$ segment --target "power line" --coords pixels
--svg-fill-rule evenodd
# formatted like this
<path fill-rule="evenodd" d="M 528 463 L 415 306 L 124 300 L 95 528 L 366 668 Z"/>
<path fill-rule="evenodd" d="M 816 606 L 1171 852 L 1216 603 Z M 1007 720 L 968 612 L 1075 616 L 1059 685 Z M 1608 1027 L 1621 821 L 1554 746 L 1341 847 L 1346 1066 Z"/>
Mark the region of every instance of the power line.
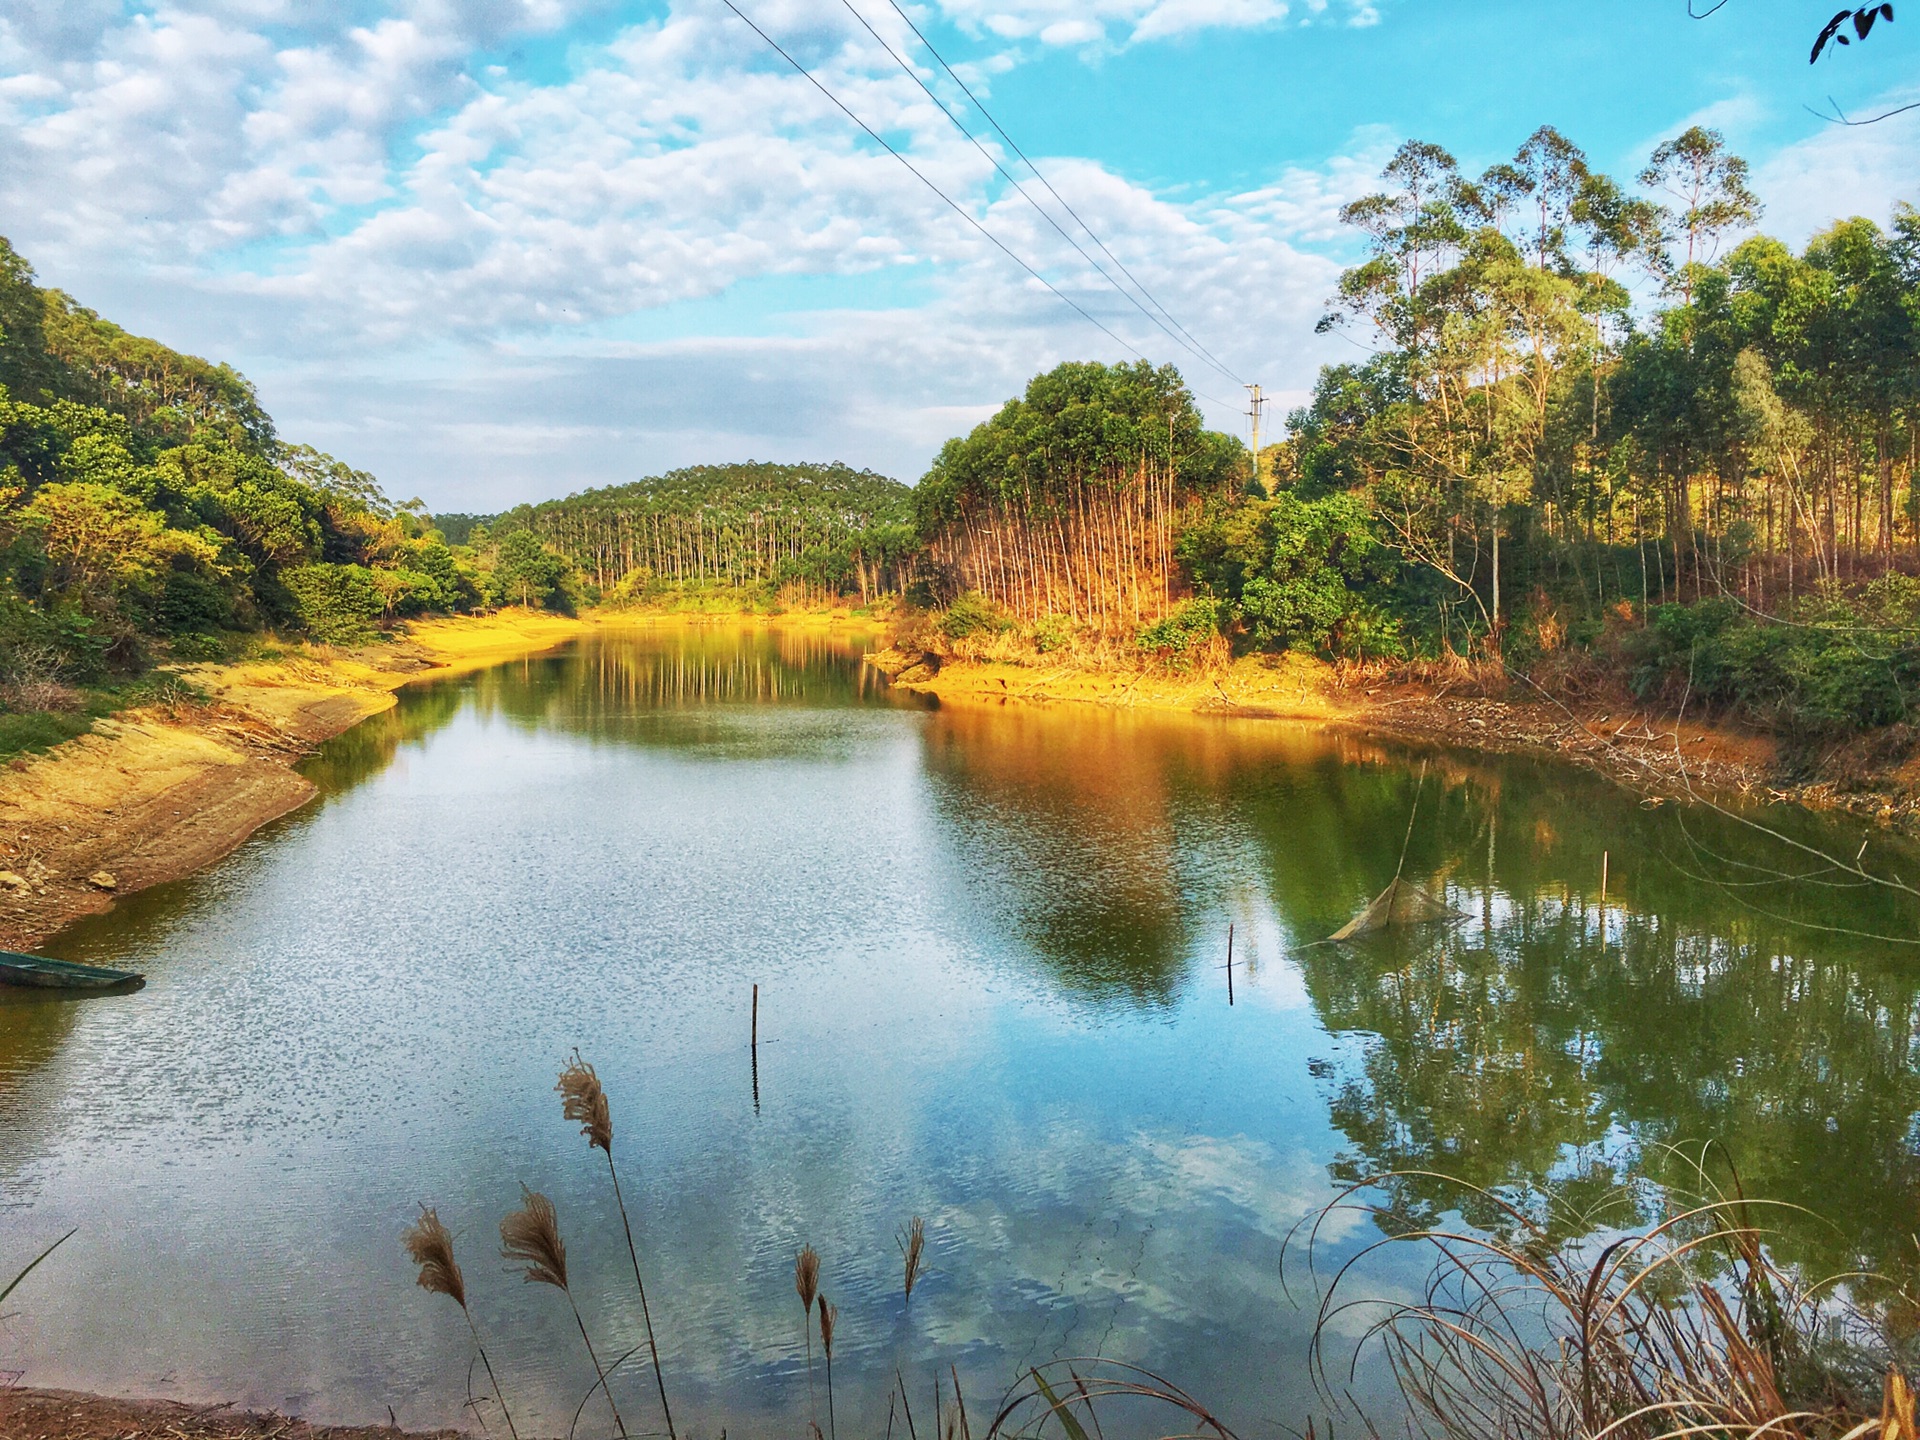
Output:
<path fill-rule="evenodd" d="M 1213 356 L 1147 289 L 1060 193 L 959 76 L 896 0 L 889 0 L 889 4 L 913 32 L 946 73 L 962 91 L 1007 145 L 1014 152 L 1061 206 L 1158 311 L 1219 370 L 1237 382 L 1243 383 L 1240 376 Z"/>
<path fill-rule="evenodd" d="M 954 126 L 1035 211 L 1094 268 L 1109 285 L 1173 341 L 1195 357 L 1235 381 L 1239 379 L 1188 337 L 1184 339 L 1129 292 L 1049 213 L 959 119 L 914 69 L 877 31 L 851 0 L 842 0 L 843 5 L 919 87 Z"/>
<path fill-rule="evenodd" d="M 862 119 L 731 0 L 723 0 L 727 7 L 816 89 L 993 245 L 1079 315 L 1137 358 L 1149 361 L 1144 353 L 1116 333 L 1060 289 L 989 230 L 964 207 L 951 197 L 895 147 Z M 1230 404 L 1196 390 L 1196 394 L 1218 405 Z"/>
<path fill-rule="evenodd" d="M 732 0 L 723 0 L 727 7 L 843 113 L 980 233 L 1030 275 L 1102 332 L 1140 359 L 1147 358 L 1142 352 L 1111 330 L 1053 284 L 988 230 L 968 211 L 949 196 L 890 143 L 862 119 L 739 8 Z"/>

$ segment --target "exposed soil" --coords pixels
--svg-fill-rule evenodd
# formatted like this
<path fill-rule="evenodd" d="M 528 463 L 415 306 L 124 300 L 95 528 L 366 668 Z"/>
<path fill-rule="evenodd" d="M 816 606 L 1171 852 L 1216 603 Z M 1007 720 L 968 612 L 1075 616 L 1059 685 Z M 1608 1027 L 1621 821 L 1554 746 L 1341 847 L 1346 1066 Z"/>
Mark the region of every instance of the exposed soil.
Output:
<path fill-rule="evenodd" d="M 276 660 L 184 671 L 182 699 L 114 716 L 44 755 L 17 759 L 0 771 L 0 949 L 27 950 L 81 915 L 104 911 L 119 896 L 196 873 L 225 856 L 261 826 L 305 804 L 316 790 L 293 766 L 320 742 L 395 704 L 393 691 L 412 680 L 447 674 L 551 646 L 582 632 L 586 622 L 555 616 L 511 613 L 417 625 L 402 641 L 350 654 L 297 648 Z"/>
<path fill-rule="evenodd" d="M 404 1432 L 392 1427 L 327 1427 L 272 1413 L 240 1411 L 229 1406 L 195 1407 L 168 1401 L 111 1399 L 65 1391 L 24 1388 L 0 1388 L 0 1435 L 9 1440 L 241 1440 L 395 1440 L 404 1435 L 444 1440 L 460 1435 L 458 1431 Z"/>

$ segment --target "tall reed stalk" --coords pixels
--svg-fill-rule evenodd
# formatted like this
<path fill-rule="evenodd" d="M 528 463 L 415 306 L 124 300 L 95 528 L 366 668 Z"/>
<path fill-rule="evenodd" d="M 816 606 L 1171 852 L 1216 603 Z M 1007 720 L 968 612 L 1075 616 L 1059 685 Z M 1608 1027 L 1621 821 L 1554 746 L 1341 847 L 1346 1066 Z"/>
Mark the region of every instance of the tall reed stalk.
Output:
<path fill-rule="evenodd" d="M 912 1291 L 916 1281 L 922 1270 L 925 1239 L 924 1220 L 916 1215 L 911 1220 L 904 1236 L 899 1239 L 904 1262 L 903 1304 L 910 1305 Z"/>
<path fill-rule="evenodd" d="M 422 1204 L 419 1219 L 403 1234 L 403 1244 L 418 1269 L 417 1284 L 431 1293 L 445 1295 L 458 1305 L 467 1323 L 477 1352 L 513 1440 L 518 1440 L 517 1430 L 478 1332 L 467 1301 L 462 1271 L 455 1258 L 451 1235 L 433 1208 Z"/>
<path fill-rule="evenodd" d="M 627 1440 L 624 1423 L 568 1282 L 566 1252 L 557 1225 L 557 1216 L 550 1199 L 522 1185 L 524 1205 L 501 1220 L 502 1257 L 524 1265 L 524 1280 L 528 1283 L 546 1283 L 565 1294 L 602 1389 L 605 1393 L 621 1440 Z"/>
<path fill-rule="evenodd" d="M 810 1422 L 817 1433 L 817 1407 L 814 1395 L 811 1361 L 811 1328 L 814 1304 L 818 1291 L 820 1257 L 810 1244 L 802 1247 L 796 1256 L 795 1267 L 795 1288 L 803 1307 L 803 1341 L 805 1346 L 809 1396 Z"/>
<path fill-rule="evenodd" d="M 817 1299 L 817 1309 L 825 1359 L 827 1388 L 829 1405 L 829 1440 L 838 1440 L 834 1417 L 833 1384 L 832 1362 L 834 1331 L 838 1313 L 837 1306 L 831 1304 L 823 1293 Z"/>
<path fill-rule="evenodd" d="M 633 1233 L 611 1149 L 613 1133 L 609 1101 L 593 1067 L 582 1060 L 577 1051 L 572 1060 L 561 1072 L 555 1089 L 563 1096 L 563 1118 L 581 1123 L 583 1136 L 589 1140 L 590 1147 L 603 1150 L 621 1218 L 643 1315 L 648 1347 L 662 1409 L 670 1440 L 678 1440 L 668 1401 L 660 1360 Z"/>

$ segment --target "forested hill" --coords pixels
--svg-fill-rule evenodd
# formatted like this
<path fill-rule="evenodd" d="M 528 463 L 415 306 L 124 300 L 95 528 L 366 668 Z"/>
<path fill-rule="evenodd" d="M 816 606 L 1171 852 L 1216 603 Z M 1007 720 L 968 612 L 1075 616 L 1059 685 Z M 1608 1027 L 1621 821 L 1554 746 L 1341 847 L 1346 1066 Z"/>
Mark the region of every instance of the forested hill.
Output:
<path fill-rule="evenodd" d="M 915 548 L 910 489 L 894 479 L 841 464 L 787 464 L 751 462 L 698 466 L 508 511 L 487 526 L 495 541 L 516 530 L 530 530 L 573 562 L 587 579 L 606 591 L 623 584 L 634 591 L 655 584 L 744 586 L 797 581 L 834 592 L 855 588 L 864 596 L 900 588 L 904 563 Z"/>
<path fill-rule="evenodd" d="M 79 304 L 61 290 L 37 287 L 27 263 L 0 238 L 0 380 L 14 400 L 43 405 L 65 401 L 121 416 L 135 441 L 151 445 L 177 444 L 196 438 L 226 440 L 259 453 L 273 449 L 274 424 L 261 407 L 251 384 L 233 368 L 177 352 L 157 341 L 134 335 Z"/>
<path fill-rule="evenodd" d="M 38 285 L 27 261 L 0 237 L 0 751 L 13 716 L 79 706 L 79 690 L 133 676 L 154 659 L 215 658 L 254 631 L 273 627 L 328 641 L 357 643 L 397 616 L 517 600 L 565 598 L 553 572 L 561 563 L 525 536 L 520 553 L 456 554 L 429 525 L 417 502 L 392 505 L 371 476 L 307 446 L 283 444 L 249 381 L 230 366 L 187 355 L 107 321 L 60 290 Z"/>

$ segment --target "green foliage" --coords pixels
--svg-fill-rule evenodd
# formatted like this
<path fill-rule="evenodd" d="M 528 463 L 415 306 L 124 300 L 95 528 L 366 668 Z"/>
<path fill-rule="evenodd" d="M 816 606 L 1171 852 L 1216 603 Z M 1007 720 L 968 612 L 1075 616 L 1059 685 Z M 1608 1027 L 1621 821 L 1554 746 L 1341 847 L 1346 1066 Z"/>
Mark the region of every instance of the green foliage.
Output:
<path fill-rule="evenodd" d="M 980 634 L 1002 634 L 1012 628 L 1013 621 L 985 598 L 969 591 L 956 598 L 937 622 L 937 628 L 950 640 L 958 640 Z"/>
<path fill-rule="evenodd" d="M 294 601 L 296 622 L 307 635 L 318 642 L 347 646 L 364 644 L 377 637 L 375 623 L 388 607 L 373 572 L 363 566 L 316 563 L 296 567 L 285 572 L 281 580 Z"/>
<path fill-rule="evenodd" d="M 1023 395 L 1009 401 L 968 435 L 948 441 L 913 493 L 917 526 L 927 551 L 922 567 L 927 594 L 944 599 L 969 588 L 1030 623 L 1064 612 L 1090 631 L 1114 638 L 1128 637 L 1158 613 L 1174 587 L 1172 539 L 1185 506 L 1200 494 L 1241 492 L 1254 473 L 1245 450 L 1235 438 L 1208 431 L 1177 369 L 1137 364 L 1065 363 L 1030 380 Z"/>
<path fill-rule="evenodd" d="M 67 741 L 88 733 L 97 717 L 84 712 L 0 710 L 0 759 L 22 754 L 41 753 Z"/>
<path fill-rule="evenodd" d="M 1804 602 L 1782 619 L 1755 615 L 1730 597 L 1654 607 L 1651 628 L 1634 638 L 1634 687 L 1643 695 L 1658 693 L 1669 700 L 1685 696 L 1705 707 L 1731 711 L 1790 732 L 1819 734 L 1886 725 L 1911 719 L 1920 705 L 1920 581 L 1892 574 L 1849 599 L 1835 593 Z"/>
<path fill-rule="evenodd" d="M 219 635 L 210 633 L 185 633 L 176 635 L 171 639 L 169 647 L 173 659 L 177 661 L 219 661 L 227 658 L 230 652 L 228 643 Z"/>
<path fill-rule="evenodd" d="M 58 292 L 36 287 L 28 264 L 0 238 L 0 660 L 11 648 L 56 655 L 69 678 L 97 677 L 104 667 L 137 666 L 151 638 L 170 636 L 173 654 L 220 652 L 226 634 L 264 625 L 287 625 L 340 644 L 364 641 L 378 620 L 481 604 L 488 586 L 483 556 L 460 557 L 421 524 L 418 501 L 394 506 L 371 476 L 309 447 L 282 445 L 248 382 L 234 371 L 129 334 Z M 568 592 L 570 571 L 555 578 L 536 564 L 516 585 L 537 584 L 543 599 Z"/>
<path fill-rule="evenodd" d="M 1234 438 L 1207 431 L 1177 369 L 1140 362 L 1110 366 L 1093 362 L 1069 362 L 1032 379 L 1023 397 L 1009 402 L 966 437 L 948 441 L 911 496 L 920 535 L 929 537 L 972 505 L 1050 514 L 1080 484 L 1119 490 L 1145 467 L 1172 467 L 1182 489 L 1214 488 L 1251 473 L 1245 451 Z"/>
<path fill-rule="evenodd" d="M 484 532 L 491 517 L 482 515 L 460 512 L 444 512 L 432 516 L 432 527 L 439 532 L 443 543 L 448 546 L 465 546 L 474 540 L 476 530 Z"/>
<path fill-rule="evenodd" d="M 498 603 L 539 608 L 570 608 L 564 586 L 571 569 L 563 557 L 543 543 L 534 532 L 522 529 L 511 532 L 500 542 L 491 578 L 491 589 Z"/>
<path fill-rule="evenodd" d="M 1033 627 L 1032 640 L 1036 651 L 1043 654 L 1055 652 L 1066 648 L 1072 641 L 1072 630 L 1068 618 L 1057 615 L 1049 615 L 1041 618 Z"/>
<path fill-rule="evenodd" d="M 1212 597 L 1198 597 L 1187 601 L 1160 619 L 1142 628 L 1137 637 L 1137 647 L 1179 667 L 1189 663 L 1197 652 L 1207 650 L 1221 637 L 1223 626 L 1231 617 L 1229 607 Z"/>
<path fill-rule="evenodd" d="M 887 477 L 839 464 L 746 463 L 695 467 L 515 509 L 494 517 L 440 516 L 435 521 L 450 540 L 463 536 L 480 550 L 520 531 L 532 533 L 600 590 L 631 604 L 642 593 L 653 603 L 670 603 L 673 590 L 793 585 L 829 595 L 899 593 L 917 550 L 908 488 Z"/>
<path fill-rule="evenodd" d="M 1223 602 L 1227 619 L 1238 622 L 1255 645 L 1361 656 L 1396 656 L 1405 652 L 1400 625 L 1390 612 L 1399 601 L 1400 557 L 1376 535 L 1376 522 L 1364 497 L 1341 492 L 1308 501 L 1284 490 L 1270 499 L 1251 498 L 1230 508 L 1218 508 L 1184 534 L 1179 553 L 1198 583 Z"/>

